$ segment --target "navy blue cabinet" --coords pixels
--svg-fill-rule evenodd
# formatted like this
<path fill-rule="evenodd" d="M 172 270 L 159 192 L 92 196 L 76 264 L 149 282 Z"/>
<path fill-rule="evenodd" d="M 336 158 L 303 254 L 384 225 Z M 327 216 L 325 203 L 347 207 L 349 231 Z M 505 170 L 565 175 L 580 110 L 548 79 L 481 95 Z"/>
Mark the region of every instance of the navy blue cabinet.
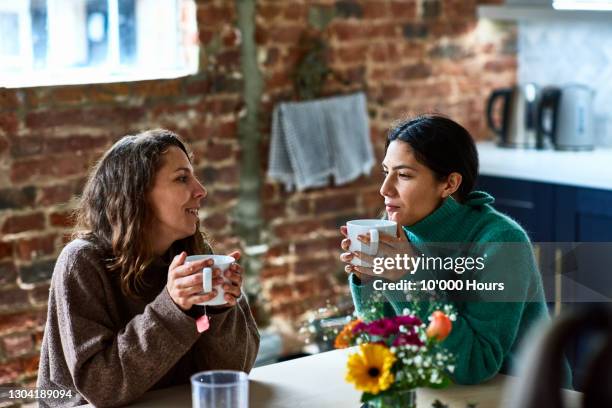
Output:
<path fill-rule="evenodd" d="M 477 188 L 488 192 L 496 198 L 495 208 L 513 218 L 523 226 L 536 246 L 547 299 L 552 312 L 559 312 L 560 308 L 572 308 L 593 302 L 609 302 L 612 297 L 612 191 L 575 187 L 489 176 L 481 176 Z M 578 381 L 575 385 L 580 389 L 580 379 L 583 375 L 584 365 L 583 357 L 590 348 L 591 338 L 583 338 L 573 345 L 567 353 L 575 376 Z"/>

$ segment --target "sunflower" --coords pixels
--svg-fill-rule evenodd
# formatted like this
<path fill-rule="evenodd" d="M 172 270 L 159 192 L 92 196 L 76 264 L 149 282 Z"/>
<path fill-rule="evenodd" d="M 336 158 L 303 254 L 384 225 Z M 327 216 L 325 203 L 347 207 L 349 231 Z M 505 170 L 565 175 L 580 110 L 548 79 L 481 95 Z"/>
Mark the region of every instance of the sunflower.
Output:
<path fill-rule="evenodd" d="M 389 388 L 394 381 L 394 377 L 391 372 L 391 368 L 396 359 L 386 346 L 378 344 L 367 343 L 360 345 L 360 353 L 350 355 L 348 360 L 347 367 L 346 381 L 355 384 L 356 389 L 373 394 L 376 394 Z"/>

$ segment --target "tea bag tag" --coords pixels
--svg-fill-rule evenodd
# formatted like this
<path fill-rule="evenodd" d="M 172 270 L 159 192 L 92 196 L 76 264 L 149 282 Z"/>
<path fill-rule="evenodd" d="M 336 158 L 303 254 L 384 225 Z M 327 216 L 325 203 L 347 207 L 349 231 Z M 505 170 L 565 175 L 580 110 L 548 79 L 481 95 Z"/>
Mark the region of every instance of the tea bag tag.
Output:
<path fill-rule="evenodd" d="M 209 329 L 210 325 L 210 321 L 209 318 L 206 313 L 206 306 L 204 306 L 204 309 L 205 313 L 196 320 L 196 324 L 197 330 L 200 333 L 204 332 Z"/>

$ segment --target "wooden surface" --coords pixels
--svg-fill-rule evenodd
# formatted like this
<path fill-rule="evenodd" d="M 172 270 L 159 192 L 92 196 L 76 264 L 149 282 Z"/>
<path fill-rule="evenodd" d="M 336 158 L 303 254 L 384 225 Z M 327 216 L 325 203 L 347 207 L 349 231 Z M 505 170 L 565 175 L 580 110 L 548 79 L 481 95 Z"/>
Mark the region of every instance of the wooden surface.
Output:
<path fill-rule="evenodd" d="M 305 407 L 328 408 L 358 408 L 360 395 L 352 386 L 344 381 L 347 356 L 353 350 L 337 350 L 256 368 L 250 373 L 249 408 Z M 436 398 L 451 408 L 466 408 L 466 403 L 477 403 L 477 408 L 496 408 L 502 406 L 503 387 L 513 381 L 512 377 L 499 375 L 488 382 L 472 386 L 454 385 L 443 390 L 425 389 L 417 389 L 417 407 L 430 408 L 432 403 Z M 129 407 L 167 407 L 186 408 L 191 407 L 190 385 L 184 385 L 150 392 Z M 581 394 L 574 392 L 566 392 L 570 399 L 577 400 Z"/>

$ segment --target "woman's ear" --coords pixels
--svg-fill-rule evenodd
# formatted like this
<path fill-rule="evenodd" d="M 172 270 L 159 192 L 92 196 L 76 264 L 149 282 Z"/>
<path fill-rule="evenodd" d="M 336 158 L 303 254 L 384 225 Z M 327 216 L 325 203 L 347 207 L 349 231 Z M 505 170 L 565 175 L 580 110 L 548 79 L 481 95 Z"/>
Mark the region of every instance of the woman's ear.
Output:
<path fill-rule="evenodd" d="M 452 172 L 447 178 L 443 186 L 442 194 L 442 198 L 446 198 L 451 195 L 455 193 L 458 189 L 462 181 L 462 175 L 456 172 Z"/>

